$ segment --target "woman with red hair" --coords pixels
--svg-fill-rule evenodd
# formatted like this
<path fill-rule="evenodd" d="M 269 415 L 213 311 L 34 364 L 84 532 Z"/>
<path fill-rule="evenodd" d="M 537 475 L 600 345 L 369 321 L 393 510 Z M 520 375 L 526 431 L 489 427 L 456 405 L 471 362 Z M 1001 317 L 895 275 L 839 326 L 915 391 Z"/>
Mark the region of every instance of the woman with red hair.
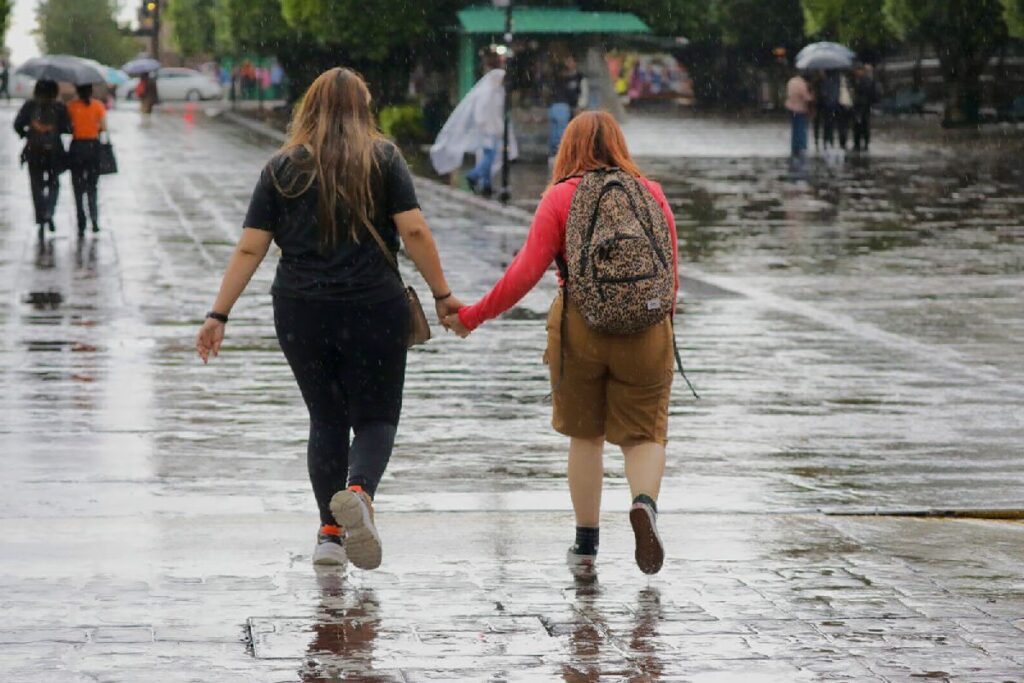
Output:
<path fill-rule="evenodd" d="M 527 240 L 499 282 L 480 301 L 446 318 L 446 325 L 464 337 L 485 322 L 510 309 L 537 284 L 554 260 L 558 262 L 561 290 L 549 313 L 546 361 L 551 370 L 554 429 L 570 437 L 568 465 L 569 488 L 576 518 L 576 541 L 567 554 L 570 569 L 577 578 L 593 579 L 598 547 L 604 442 L 622 447 L 633 503 L 629 515 L 636 539 L 636 564 L 649 575 L 661 569 L 665 553 L 656 529 L 657 500 L 664 470 L 669 397 L 672 383 L 674 341 L 671 321 L 678 289 L 678 250 L 674 218 L 659 184 L 644 178 L 629 154 L 622 131 L 613 117 L 604 112 L 583 112 L 568 125 L 556 158 L 552 180 L 535 214 Z"/>

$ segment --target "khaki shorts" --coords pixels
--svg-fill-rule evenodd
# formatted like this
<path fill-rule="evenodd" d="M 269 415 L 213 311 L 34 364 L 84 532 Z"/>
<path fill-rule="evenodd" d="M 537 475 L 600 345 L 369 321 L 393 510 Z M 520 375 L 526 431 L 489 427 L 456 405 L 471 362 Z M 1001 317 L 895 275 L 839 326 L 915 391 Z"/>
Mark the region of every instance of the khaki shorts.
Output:
<path fill-rule="evenodd" d="M 562 295 L 551 306 L 547 322 L 548 344 L 544 359 L 549 366 L 553 393 L 553 426 L 555 430 L 570 437 L 593 438 L 604 436 L 608 442 L 623 447 L 652 442 L 666 445 L 670 392 L 673 379 L 673 329 L 669 318 L 645 331 L 632 335 L 609 335 L 591 331 L 574 305 L 570 305 L 565 323 L 567 341 L 564 351 L 565 369 L 560 381 L 560 365 L 562 361 Z"/>

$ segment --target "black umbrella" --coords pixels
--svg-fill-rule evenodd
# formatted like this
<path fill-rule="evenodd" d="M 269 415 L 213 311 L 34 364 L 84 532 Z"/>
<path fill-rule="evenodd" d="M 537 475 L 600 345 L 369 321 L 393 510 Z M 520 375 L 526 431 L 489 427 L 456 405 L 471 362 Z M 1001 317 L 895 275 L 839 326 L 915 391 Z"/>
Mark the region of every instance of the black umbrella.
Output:
<path fill-rule="evenodd" d="M 30 59 L 20 66 L 16 72 L 37 80 L 48 80 L 71 83 L 75 85 L 102 84 L 106 82 L 106 75 L 95 66 L 76 57 L 62 55 L 37 57 Z"/>

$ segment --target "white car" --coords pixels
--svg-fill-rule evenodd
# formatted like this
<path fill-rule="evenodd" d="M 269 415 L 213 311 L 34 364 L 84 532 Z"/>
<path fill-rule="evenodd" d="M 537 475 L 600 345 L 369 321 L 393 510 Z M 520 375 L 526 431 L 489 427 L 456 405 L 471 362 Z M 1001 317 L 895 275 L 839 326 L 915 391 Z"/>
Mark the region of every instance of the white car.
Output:
<path fill-rule="evenodd" d="M 193 69 L 174 67 L 165 67 L 156 72 L 157 89 L 160 100 L 167 101 L 194 101 L 223 98 L 223 91 L 220 85 L 209 76 Z M 135 99 L 135 92 L 139 82 L 139 78 L 133 78 L 118 88 L 119 94 L 123 92 L 128 99 Z"/>

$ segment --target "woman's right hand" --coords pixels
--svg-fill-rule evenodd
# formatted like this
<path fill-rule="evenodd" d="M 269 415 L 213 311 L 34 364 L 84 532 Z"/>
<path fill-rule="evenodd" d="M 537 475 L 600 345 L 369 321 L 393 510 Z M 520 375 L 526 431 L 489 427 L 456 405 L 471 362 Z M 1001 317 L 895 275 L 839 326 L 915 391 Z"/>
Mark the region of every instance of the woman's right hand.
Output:
<path fill-rule="evenodd" d="M 225 333 L 225 323 L 209 318 L 207 318 L 197 334 L 196 343 L 196 350 L 205 365 L 207 363 L 211 352 L 215 358 L 218 356 Z"/>

